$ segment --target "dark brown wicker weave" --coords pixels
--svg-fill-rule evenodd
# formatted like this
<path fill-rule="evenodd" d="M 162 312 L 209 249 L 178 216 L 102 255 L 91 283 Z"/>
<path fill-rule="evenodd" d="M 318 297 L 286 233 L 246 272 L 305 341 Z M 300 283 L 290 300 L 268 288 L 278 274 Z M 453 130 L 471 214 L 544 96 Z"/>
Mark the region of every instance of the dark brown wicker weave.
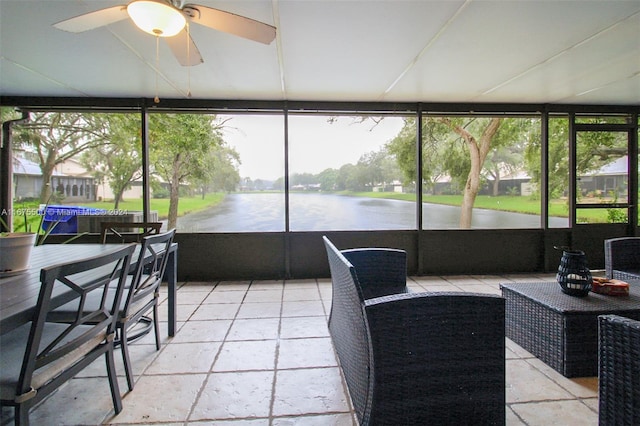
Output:
<path fill-rule="evenodd" d="M 599 422 L 600 426 L 619 425 L 640 425 L 640 321 L 614 315 L 599 316 Z"/>
<path fill-rule="evenodd" d="M 326 245 L 333 285 L 333 295 L 329 329 L 360 425 L 420 425 L 505 424 L 505 372 L 504 299 L 494 295 L 462 293 L 398 293 L 365 300 L 359 281 L 361 272 L 325 237 Z M 372 255 L 377 261 L 363 262 L 367 249 L 358 250 L 360 268 L 365 264 L 370 269 L 361 273 L 367 277 L 383 276 L 390 269 L 397 268 L 380 259 L 381 249 L 371 250 Z M 398 285 L 401 292 L 406 286 Z M 406 283 L 406 274 L 401 281 Z"/>
<path fill-rule="evenodd" d="M 605 268 L 606 277 L 630 282 L 631 285 L 636 281 L 640 281 L 640 237 L 623 237 L 619 238 L 604 240 Z"/>
<path fill-rule="evenodd" d="M 557 282 L 541 282 L 537 283 L 513 283 L 500 285 L 506 301 L 506 336 L 567 377 L 597 376 L 598 372 L 598 335 L 597 316 L 604 314 L 616 314 L 640 320 L 640 286 L 631 286 L 629 296 L 607 296 L 591 292 L 585 297 L 575 297 L 563 294 Z"/>

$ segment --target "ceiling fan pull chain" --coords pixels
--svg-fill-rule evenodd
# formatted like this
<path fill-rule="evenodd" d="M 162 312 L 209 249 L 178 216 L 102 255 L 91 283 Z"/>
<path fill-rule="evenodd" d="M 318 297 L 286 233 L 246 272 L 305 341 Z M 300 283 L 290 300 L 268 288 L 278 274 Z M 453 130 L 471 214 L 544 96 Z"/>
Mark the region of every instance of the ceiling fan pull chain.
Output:
<path fill-rule="evenodd" d="M 159 63 L 159 39 L 160 39 L 159 35 L 156 35 L 156 59 L 155 80 L 155 93 L 154 103 L 159 103 L 158 89 L 158 85 Z"/>
<path fill-rule="evenodd" d="M 191 64 L 190 48 L 191 42 L 190 44 L 191 39 L 190 34 L 190 26 L 188 21 L 186 24 L 186 29 L 187 35 L 186 39 L 187 47 L 187 60 L 188 82 L 188 86 L 187 97 L 191 99 L 191 84 L 190 71 L 191 67 L 190 62 Z"/>

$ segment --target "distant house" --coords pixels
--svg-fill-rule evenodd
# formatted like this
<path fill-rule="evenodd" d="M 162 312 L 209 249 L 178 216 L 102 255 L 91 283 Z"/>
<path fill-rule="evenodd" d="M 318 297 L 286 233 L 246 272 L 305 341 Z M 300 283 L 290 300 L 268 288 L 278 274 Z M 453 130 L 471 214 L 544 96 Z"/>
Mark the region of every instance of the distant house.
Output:
<path fill-rule="evenodd" d="M 53 190 L 62 197 L 62 201 L 66 203 L 96 201 L 96 186 L 95 181 L 80 164 L 73 160 L 70 160 L 58 166 L 54 171 L 50 183 Z M 18 157 L 13 159 L 13 173 L 14 197 L 16 200 L 33 199 L 38 199 L 40 195 L 42 187 L 42 172 L 40 166 L 34 162 L 24 158 Z"/>
<path fill-rule="evenodd" d="M 578 187 L 582 196 L 593 196 L 597 197 L 604 196 L 612 196 L 614 193 L 618 198 L 623 199 L 627 197 L 628 185 L 628 157 L 624 156 L 602 167 L 598 170 L 590 174 L 578 177 Z"/>

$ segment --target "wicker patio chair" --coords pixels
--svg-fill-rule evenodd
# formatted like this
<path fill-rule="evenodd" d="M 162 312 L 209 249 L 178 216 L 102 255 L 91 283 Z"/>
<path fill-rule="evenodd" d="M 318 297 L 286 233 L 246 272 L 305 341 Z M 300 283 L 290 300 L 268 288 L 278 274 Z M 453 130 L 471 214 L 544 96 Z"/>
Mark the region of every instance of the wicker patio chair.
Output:
<path fill-rule="evenodd" d="M 406 252 L 402 250 L 386 248 L 361 248 L 341 251 L 342 255 L 352 264 L 358 273 L 358 281 L 363 292 L 363 298 L 366 299 L 390 294 L 405 293 L 409 291 L 406 286 L 407 266 L 407 259 Z"/>
<path fill-rule="evenodd" d="M 627 281 L 636 281 L 640 280 L 640 237 L 621 237 L 619 238 L 608 239 L 604 241 L 605 269 L 606 277 L 611 279 L 617 279 Z"/>
<path fill-rule="evenodd" d="M 505 305 L 502 296 L 467 293 L 407 293 L 399 286 L 400 292 L 370 299 L 365 298 L 359 280 L 360 275 L 371 276 L 369 272 L 357 268 L 324 236 L 333 287 L 332 305 L 329 322 L 330 333 L 360 425 L 416 425 L 505 424 Z M 374 256 L 380 256 L 380 252 L 373 250 Z M 358 254 L 364 257 L 366 249 Z"/>
<path fill-rule="evenodd" d="M 113 354 L 114 348 L 115 322 L 134 246 L 128 245 L 110 253 L 96 257 L 53 266 L 41 270 L 41 286 L 33 321 L 15 329 L 4 333 L 0 337 L 0 380 L 1 406 L 14 406 L 16 426 L 29 424 L 29 410 L 66 382 L 101 356 L 105 354 L 107 374 L 115 413 L 120 413 L 122 407 Z M 51 295 L 68 294 L 69 304 L 75 306 L 73 322 L 68 323 L 50 322 L 49 315 L 56 306 Z M 91 308 L 86 305 L 87 296 L 95 294 L 100 302 Z M 114 280 L 118 284 L 113 287 Z"/>
<path fill-rule="evenodd" d="M 619 425 L 640 425 L 640 321 L 635 320 L 615 315 L 603 315 L 598 318 L 599 322 L 599 422 L 600 426 Z"/>

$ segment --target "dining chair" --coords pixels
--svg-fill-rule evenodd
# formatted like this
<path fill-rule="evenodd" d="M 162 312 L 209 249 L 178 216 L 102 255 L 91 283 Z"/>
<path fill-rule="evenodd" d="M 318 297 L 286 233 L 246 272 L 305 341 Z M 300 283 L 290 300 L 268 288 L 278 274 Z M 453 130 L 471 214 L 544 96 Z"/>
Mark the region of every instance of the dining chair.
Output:
<path fill-rule="evenodd" d="M 128 348 L 128 344 L 147 334 L 153 325 L 155 336 L 156 349 L 160 350 L 160 338 L 158 314 L 159 288 L 162 283 L 168 260 L 170 248 L 176 231 L 172 229 L 160 234 L 147 236 L 143 238 L 136 268 L 130 285 L 126 289 L 116 323 L 118 334 L 116 342 L 121 348 L 129 390 L 133 390 L 134 384 L 132 368 Z M 148 314 L 152 314 L 152 318 L 149 318 Z"/>
<path fill-rule="evenodd" d="M 104 244 L 108 242 L 141 242 L 143 237 L 154 234 L 160 234 L 163 223 L 161 222 L 120 222 L 106 221 L 100 223 L 101 230 L 100 241 Z"/>
<path fill-rule="evenodd" d="M 41 269 L 40 277 L 41 285 L 32 321 L 0 335 L 0 380 L 1 406 L 14 406 L 15 425 L 29 425 L 29 410 L 103 354 L 105 355 L 107 374 L 115 413 L 122 411 L 122 403 L 118 385 L 114 359 L 114 340 L 116 333 L 116 320 L 135 244 L 119 247 L 106 254 L 82 260 L 76 260 Z M 75 307 L 73 322 L 63 323 L 49 321 L 49 315 L 61 302 Z M 90 308 L 86 302 L 90 296 L 100 301 Z M 65 299 L 60 301 L 59 295 L 64 295 Z"/>

